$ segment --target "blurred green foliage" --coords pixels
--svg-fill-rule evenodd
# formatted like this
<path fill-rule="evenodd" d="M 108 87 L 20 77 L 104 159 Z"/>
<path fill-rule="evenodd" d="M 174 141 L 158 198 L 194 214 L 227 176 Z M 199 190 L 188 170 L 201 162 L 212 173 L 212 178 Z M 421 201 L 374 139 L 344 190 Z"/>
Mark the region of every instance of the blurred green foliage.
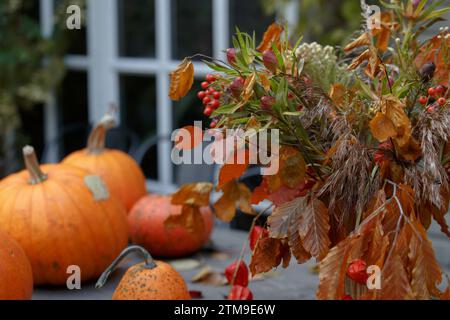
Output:
<path fill-rule="evenodd" d="M 68 46 L 68 31 L 65 27 L 66 9 L 69 1 L 59 1 L 55 13 L 55 26 L 53 34 L 47 38 L 42 37 L 39 21 L 39 1 L 33 0 L 1 0 L 0 5 L 0 177 L 20 166 L 21 161 L 18 161 L 18 155 L 19 143 L 24 143 L 27 139 L 21 131 L 21 121 L 20 112 L 25 111 L 37 105 L 47 102 L 51 95 L 52 88 L 56 87 L 65 74 L 63 56 Z M 74 1 L 83 6 L 82 1 Z"/>
<path fill-rule="evenodd" d="M 299 18 L 294 30 L 291 30 L 293 38 L 303 35 L 305 42 L 315 41 L 324 45 L 341 45 L 359 29 L 361 22 L 361 9 L 359 0 L 261 0 L 268 15 L 277 12 L 279 17 L 283 18 L 283 11 L 288 3 L 293 1 L 297 1 L 298 14 Z M 367 4 L 376 4 L 378 1 L 366 1 Z"/>

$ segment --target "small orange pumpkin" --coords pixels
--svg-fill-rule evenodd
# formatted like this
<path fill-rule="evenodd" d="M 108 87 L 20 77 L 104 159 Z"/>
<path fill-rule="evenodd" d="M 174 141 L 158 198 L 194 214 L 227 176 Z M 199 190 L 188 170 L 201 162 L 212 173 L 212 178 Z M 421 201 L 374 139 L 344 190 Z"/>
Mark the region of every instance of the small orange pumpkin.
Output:
<path fill-rule="evenodd" d="M 202 207 L 200 210 L 203 220 L 204 230 L 199 230 L 189 231 L 186 227 L 180 226 L 176 226 L 166 227 L 165 222 L 169 216 L 181 214 L 182 205 L 171 205 L 171 196 L 150 194 L 144 197 L 138 201 L 128 215 L 129 230 L 131 239 L 133 243 L 144 246 L 152 255 L 160 257 L 178 257 L 190 255 L 201 249 L 204 244 L 209 240 L 214 226 L 214 217 L 209 207 Z"/>
<path fill-rule="evenodd" d="M 33 147 L 24 147 L 24 157 L 27 170 L 11 175 L 0 182 L 0 228 L 17 241 L 26 253 L 32 265 L 34 282 L 36 285 L 47 284 L 58 285 L 65 284 L 68 276 L 67 267 L 71 265 L 79 265 L 81 272 L 81 280 L 87 280 L 98 276 L 127 244 L 128 236 L 126 213 L 122 205 L 115 199 L 109 196 L 101 179 L 80 168 L 58 164 L 44 165 L 40 168 Z"/>
<path fill-rule="evenodd" d="M 114 119 L 110 114 L 106 114 L 103 118 L 93 129 L 88 139 L 87 148 L 82 150 L 76 151 L 66 157 L 62 162 L 64 163 L 82 168 L 100 176 L 106 183 L 112 195 L 121 201 L 128 212 L 132 207 L 136 201 L 146 194 L 146 184 L 145 177 L 141 169 L 134 159 L 127 154 L 119 150 L 105 148 L 105 141 L 107 129 L 114 127 L 115 123 Z"/>
<path fill-rule="evenodd" d="M 27 300 L 31 299 L 33 288 L 33 281 L 31 265 L 25 253 L 16 241 L 2 232 L 0 232 L 0 300 Z"/>
<path fill-rule="evenodd" d="M 106 270 L 97 281 L 96 288 L 100 288 L 104 286 L 107 280 L 110 275 L 124 258 L 130 253 L 134 251 L 140 252 L 144 257 L 145 262 L 136 264 L 130 267 L 120 281 L 112 297 L 113 300 L 190 300 L 190 295 L 186 283 L 180 274 L 170 265 L 161 261 L 154 261 L 150 254 L 143 248 L 139 246 L 130 246 L 124 250 Z"/>

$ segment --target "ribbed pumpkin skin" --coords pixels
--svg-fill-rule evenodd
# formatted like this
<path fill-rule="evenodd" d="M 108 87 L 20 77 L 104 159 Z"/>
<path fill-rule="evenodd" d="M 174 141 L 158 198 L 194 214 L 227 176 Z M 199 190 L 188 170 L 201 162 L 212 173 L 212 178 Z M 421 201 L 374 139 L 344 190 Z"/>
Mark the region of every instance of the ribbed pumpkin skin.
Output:
<path fill-rule="evenodd" d="M 25 171 L 7 177 L 0 184 L 0 228 L 16 240 L 25 251 L 31 263 L 33 270 L 34 283 L 38 285 L 46 284 L 57 285 L 65 284 L 68 276 L 66 272 L 68 265 L 78 265 L 81 269 L 81 277 L 83 281 L 97 277 L 127 244 L 128 237 L 126 215 L 123 206 L 112 197 L 106 200 L 95 201 L 93 195 L 84 182 L 84 177 L 92 174 L 83 169 L 64 165 L 44 165 L 40 167 L 44 173 L 48 174 L 48 179 L 35 185 L 29 184 L 29 174 Z"/>
<path fill-rule="evenodd" d="M 31 265 L 23 250 L 16 241 L 2 232 L 0 232 L 0 300 L 27 300 L 31 299 L 33 288 L 33 281 Z"/>
<path fill-rule="evenodd" d="M 139 199 L 146 194 L 146 190 L 145 177 L 142 171 L 136 162 L 127 154 L 119 150 L 105 149 L 100 154 L 94 154 L 90 153 L 85 149 L 73 153 L 66 157 L 62 163 L 71 165 L 85 169 L 100 176 L 106 183 L 112 195 L 113 195 L 122 202 L 128 212 Z"/>
<path fill-rule="evenodd" d="M 179 273 L 168 264 L 160 261 L 155 261 L 157 266 L 152 269 L 147 268 L 143 262 L 130 267 L 121 280 L 112 297 L 113 300 L 190 300 L 190 295 L 188 289 L 184 280 Z"/>
<path fill-rule="evenodd" d="M 181 210 L 181 206 L 177 205 L 171 205 L 171 196 L 153 195 L 147 195 L 136 203 L 128 216 L 130 236 L 133 243 L 144 246 L 153 256 L 166 257 L 180 257 L 189 255 L 194 253 L 201 249 L 204 244 L 209 240 L 214 226 L 214 218 L 211 210 L 207 207 L 201 208 L 205 228 L 203 235 L 195 236 L 185 228 L 181 227 L 175 227 L 167 228 L 164 224 L 169 215 L 179 214 Z"/>

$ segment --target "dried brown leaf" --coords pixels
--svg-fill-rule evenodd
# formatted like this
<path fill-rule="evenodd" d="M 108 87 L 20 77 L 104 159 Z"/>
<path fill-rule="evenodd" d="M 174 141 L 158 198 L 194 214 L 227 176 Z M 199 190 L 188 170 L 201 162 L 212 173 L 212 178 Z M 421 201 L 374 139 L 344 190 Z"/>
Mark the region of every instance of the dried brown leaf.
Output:
<path fill-rule="evenodd" d="M 328 212 L 327 208 L 323 202 L 315 198 L 309 200 L 304 197 L 299 197 L 291 201 L 283 204 L 276 208 L 268 220 L 269 227 L 269 231 L 272 237 L 279 238 L 288 238 L 291 246 L 294 246 L 298 260 L 303 262 L 308 258 L 304 251 L 320 260 L 327 254 L 331 242 L 328 236 L 328 232 L 330 228 Z M 297 239 L 297 235 L 300 236 L 301 242 Z"/>
<path fill-rule="evenodd" d="M 183 205 L 182 209 L 180 214 L 170 215 L 164 222 L 165 227 L 170 228 L 175 228 L 181 226 L 187 229 L 187 230 L 191 235 L 195 236 L 196 240 L 201 241 L 205 230 L 204 220 L 200 212 L 199 207 L 195 206 L 187 205 Z"/>
<path fill-rule="evenodd" d="M 224 185 L 221 189 L 223 193 L 221 197 L 214 205 L 215 210 L 217 217 L 221 220 L 226 222 L 230 222 L 234 218 L 237 208 L 246 213 L 253 214 L 253 210 L 251 207 L 251 201 L 252 193 L 245 184 L 239 183 L 233 180 Z"/>
<path fill-rule="evenodd" d="M 302 216 L 302 220 L 299 226 L 299 231 L 303 246 L 310 254 L 320 260 L 324 258 L 328 252 L 330 244 L 330 240 L 328 234 L 330 228 L 328 210 L 324 203 L 316 198 L 312 198 L 301 215 Z"/>
<path fill-rule="evenodd" d="M 183 185 L 179 190 L 172 195 L 172 201 L 171 199 L 172 204 L 177 205 L 193 205 L 201 207 L 202 206 L 208 206 L 209 204 L 210 193 L 213 187 L 212 183 L 206 183 L 203 182 L 199 183 L 192 183 Z"/>
<path fill-rule="evenodd" d="M 362 46 L 366 46 L 370 45 L 370 37 L 368 33 L 363 33 L 356 39 L 344 47 L 344 51 L 347 52 L 348 52 L 358 47 Z"/>
<path fill-rule="evenodd" d="M 169 97 L 173 100 L 177 101 L 183 97 L 188 93 L 192 86 L 194 79 L 194 68 L 193 63 L 188 59 L 186 57 L 174 71 L 170 73 L 170 86 Z"/>
<path fill-rule="evenodd" d="M 244 159 L 245 157 L 245 163 L 238 163 L 238 161 L 229 161 L 230 163 L 227 162 L 221 167 L 218 180 L 218 184 L 217 187 L 220 188 L 229 182 L 236 179 L 240 178 L 244 173 L 247 169 L 249 160 L 248 151 L 246 149 Z"/>
<path fill-rule="evenodd" d="M 437 297 L 441 294 L 437 286 L 442 280 L 442 271 L 436 259 L 431 242 L 427 237 L 426 231 L 423 227 L 420 222 L 415 219 L 412 223 L 416 232 L 413 232 L 409 244 L 409 260 L 412 266 L 412 278 L 411 285 L 414 293 L 418 299 L 430 299 L 431 296 Z"/>
<path fill-rule="evenodd" d="M 408 275 L 402 260 L 398 254 L 394 253 L 386 263 L 382 271 L 381 280 L 381 289 L 379 292 L 379 298 L 383 300 L 399 300 L 412 299 L 413 297 L 413 293 L 409 281 Z"/>
<path fill-rule="evenodd" d="M 329 251 L 328 255 L 319 263 L 319 284 L 317 292 L 317 298 L 323 300 L 340 300 L 345 293 L 344 286 L 348 261 L 350 260 L 351 246 L 354 240 L 352 237 L 349 237 L 339 243 Z"/>
<path fill-rule="evenodd" d="M 249 100 L 253 94 L 253 89 L 256 82 L 256 73 L 254 72 L 247 77 L 246 77 L 243 88 L 242 95 L 241 93 L 242 101 L 240 102 L 245 102 Z"/>
<path fill-rule="evenodd" d="M 228 282 L 224 274 L 215 271 L 209 266 L 205 266 L 195 275 L 191 278 L 191 282 L 194 283 L 199 283 L 207 285 L 218 286 L 223 286 L 228 284 Z"/>
<path fill-rule="evenodd" d="M 281 239 L 277 239 L 268 237 L 261 237 L 257 242 L 254 250 L 252 256 L 251 261 L 249 267 L 252 274 L 253 275 L 270 271 L 270 270 L 279 266 L 282 261 L 286 261 L 289 248 Z M 283 267 L 286 267 L 286 262 L 283 262 Z"/>
<path fill-rule="evenodd" d="M 272 44 L 275 44 L 275 46 L 278 46 L 282 32 L 284 31 L 283 27 L 275 23 L 272 23 L 264 33 L 262 42 L 260 44 L 257 49 L 258 51 L 263 52 L 267 50 L 272 48 Z"/>
<path fill-rule="evenodd" d="M 374 118 L 370 121 L 369 126 L 372 134 L 379 142 L 383 142 L 397 135 L 397 133 L 394 126 L 392 122 L 387 116 L 380 112 L 378 112 Z"/>

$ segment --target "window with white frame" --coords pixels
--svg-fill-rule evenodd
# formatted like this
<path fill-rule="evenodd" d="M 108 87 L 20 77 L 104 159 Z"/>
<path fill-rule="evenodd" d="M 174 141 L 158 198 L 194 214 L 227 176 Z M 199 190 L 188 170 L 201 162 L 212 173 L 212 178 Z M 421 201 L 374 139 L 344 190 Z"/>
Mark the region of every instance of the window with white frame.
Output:
<path fill-rule="evenodd" d="M 71 48 L 65 60 L 68 71 L 66 78 L 45 110 L 45 140 L 49 143 L 69 126 L 92 123 L 101 118 L 111 102 L 118 105 L 121 125 L 133 131 L 142 141 L 156 135 L 162 137 L 170 136 L 173 129 L 203 119 L 201 106 L 193 92 L 180 102 L 173 103 L 168 98 L 169 74 L 184 56 L 200 53 L 223 59 L 223 50 L 229 46 L 235 24 L 245 31 L 255 31 L 259 36 L 274 19 L 264 15 L 259 1 L 225 0 L 87 0 L 86 27 L 81 30 L 71 31 Z M 178 168 L 173 166 L 170 158 L 171 148 L 170 140 L 161 138 L 155 147 L 149 151 L 142 165 L 149 180 L 149 190 L 171 191 L 177 181 Z M 86 136 L 74 130 L 62 136 L 60 143 L 51 145 L 46 160 L 56 161 L 71 151 L 83 147 Z M 43 34 L 51 34 L 53 25 L 52 17 L 57 0 L 40 0 L 40 15 Z M 195 61 L 196 79 L 194 87 L 200 88 L 199 83 L 208 71 L 201 62 Z"/>

